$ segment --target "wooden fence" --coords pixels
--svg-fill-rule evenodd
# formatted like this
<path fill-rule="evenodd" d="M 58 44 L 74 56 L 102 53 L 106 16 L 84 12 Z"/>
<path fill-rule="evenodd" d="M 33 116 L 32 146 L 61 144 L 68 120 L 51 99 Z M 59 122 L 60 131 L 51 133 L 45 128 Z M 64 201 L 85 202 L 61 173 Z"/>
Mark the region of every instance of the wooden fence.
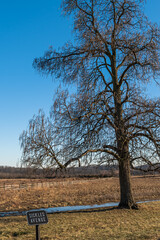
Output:
<path fill-rule="evenodd" d="M 33 189 L 39 188 L 43 188 L 57 186 L 63 186 L 75 184 L 79 183 L 80 184 L 85 183 L 89 181 L 95 181 L 95 179 L 89 180 L 82 180 L 66 181 L 49 182 L 34 182 L 28 183 L 30 182 L 24 183 L 19 183 L 13 184 L 15 183 L 11 184 L 5 183 L 0 184 L 0 190 L 13 190 L 24 189 L 35 188 Z"/>

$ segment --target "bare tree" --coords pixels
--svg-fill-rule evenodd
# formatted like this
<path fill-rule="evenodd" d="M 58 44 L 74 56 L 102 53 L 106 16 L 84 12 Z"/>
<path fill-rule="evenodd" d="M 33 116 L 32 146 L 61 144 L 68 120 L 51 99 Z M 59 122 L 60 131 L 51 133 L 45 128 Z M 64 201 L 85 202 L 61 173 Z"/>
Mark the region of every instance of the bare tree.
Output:
<path fill-rule="evenodd" d="M 159 27 L 155 24 L 151 24 L 143 13 L 144 0 L 63 0 L 62 5 L 63 11 L 65 15 L 72 14 L 74 21 L 75 45 L 68 43 L 58 52 L 53 49 L 49 49 L 43 57 L 35 59 L 33 66 L 41 72 L 54 75 L 65 83 L 73 84 L 77 85 L 77 89 L 71 97 L 67 91 L 59 92 L 52 108 L 50 118 L 56 128 L 51 138 L 56 138 L 57 144 L 59 144 L 59 160 L 64 167 L 74 162 L 86 162 L 90 161 L 103 163 L 107 161 L 117 161 L 119 165 L 120 193 L 120 207 L 137 208 L 132 193 L 130 178 L 130 167 L 136 168 L 138 160 L 142 164 L 148 164 L 150 170 L 159 169 L 160 155 L 160 99 L 149 99 L 145 96 L 144 91 L 145 84 L 150 81 L 156 80 L 159 76 L 159 44 L 160 36 Z M 62 159 L 63 154 L 65 154 L 65 159 Z M 25 149 L 25 144 L 21 146 Z"/>
<path fill-rule="evenodd" d="M 56 127 L 56 125 L 52 118 L 46 117 L 43 111 L 39 110 L 38 116 L 35 115 L 29 122 L 27 130 L 23 131 L 19 138 L 21 146 L 23 150 L 21 160 L 22 164 L 29 167 L 39 168 L 41 169 L 48 170 L 52 168 L 55 169 L 55 168 L 64 169 L 73 162 L 79 161 L 80 155 L 77 159 L 73 158 L 68 158 L 68 162 L 66 154 L 68 152 L 65 148 L 66 142 L 64 142 L 64 135 L 62 138 L 59 126 Z M 64 152 L 65 154 L 65 162 L 64 159 Z"/>
<path fill-rule="evenodd" d="M 37 168 L 45 169 L 48 168 L 53 168 L 57 167 L 62 168 L 64 167 L 60 162 L 58 159 L 59 155 L 59 145 L 61 145 L 57 143 L 56 138 L 54 138 L 56 130 L 54 126 L 51 122 L 49 118 L 46 118 L 44 112 L 40 110 L 38 115 L 33 117 L 30 121 L 29 123 L 28 130 L 25 131 L 21 134 L 19 139 L 21 143 L 21 147 L 23 150 L 22 157 L 22 161 L 24 165 L 31 166 Z"/>

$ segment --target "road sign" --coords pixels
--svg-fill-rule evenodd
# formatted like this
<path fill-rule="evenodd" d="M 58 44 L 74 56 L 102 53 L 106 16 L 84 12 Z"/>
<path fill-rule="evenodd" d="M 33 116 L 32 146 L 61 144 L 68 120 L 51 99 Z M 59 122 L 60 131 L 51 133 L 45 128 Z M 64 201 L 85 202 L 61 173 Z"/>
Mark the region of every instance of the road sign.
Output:
<path fill-rule="evenodd" d="M 47 224 L 48 222 L 48 220 L 46 212 L 42 210 L 43 211 L 28 211 L 27 214 L 27 220 L 29 225 L 34 225 Z"/>
<path fill-rule="evenodd" d="M 35 211 L 28 211 L 27 214 L 27 220 L 29 225 L 36 225 L 36 240 L 40 240 L 40 236 L 39 225 L 42 224 L 47 224 L 48 222 L 48 220 L 46 212 L 42 210 L 43 211 L 38 211 L 39 210 Z"/>

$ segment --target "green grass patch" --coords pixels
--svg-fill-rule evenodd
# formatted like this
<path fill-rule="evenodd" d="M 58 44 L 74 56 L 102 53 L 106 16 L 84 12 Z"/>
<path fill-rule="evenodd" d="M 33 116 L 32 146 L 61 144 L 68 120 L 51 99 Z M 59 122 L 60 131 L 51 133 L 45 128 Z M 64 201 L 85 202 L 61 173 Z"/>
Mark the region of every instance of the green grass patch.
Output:
<path fill-rule="evenodd" d="M 82 212 L 66 213 L 60 213 L 52 214 L 48 215 L 49 223 L 44 225 L 40 225 L 41 240 L 49 239 L 60 240 L 107 240 L 105 239 L 113 240 L 117 239 L 122 240 L 156 240 L 160 239 L 160 202 L 155 202 L 151 203 L 140 204 L 140 210 L 115 209 L 117 208 L 100 209 L 90 210 Z M 4 218 L 0 218 L 0 240 L 9 239 L 19 239 L 28 240 L 35 239 L 35 226 L 28 226 L 26 217 L 6 217 Z"/>

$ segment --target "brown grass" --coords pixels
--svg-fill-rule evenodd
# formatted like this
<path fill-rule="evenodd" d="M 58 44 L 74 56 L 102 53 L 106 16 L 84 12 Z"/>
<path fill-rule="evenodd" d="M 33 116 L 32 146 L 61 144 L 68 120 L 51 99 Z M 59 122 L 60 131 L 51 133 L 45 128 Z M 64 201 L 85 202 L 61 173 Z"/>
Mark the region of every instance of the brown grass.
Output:
<path fill-rule="evenodd" d="M 0 211 L 21 210 L 26 210 L 35 208 L 48 207 L 52 207 L 73 205 L 102 204 L 108 202 L 115 202 L 119 201 L 119 182 L 118 178 L 103 178 L 101 179 L 96 179 L 74 180 L 68 179 L 64 181 L 64 179 L 59 180 L 55 185 L 49 187 L 45 185 L 42 187 L 32 188 L 30 187 L 22 189 L 15 190 L 11 189 L 5 190 L 1 189 Z M 132 183 L 133 193 L 136 201 L 156 199 L 160 199 L 160 176 L 155 177 L 149 176 L 147 177 L 132 177 Z M 17 179 L 15 180 L 0 180 L 0 185 L 3 181 L 8 184 L 22 183 L 39 182 L 43 180 Z M 57 181 L 55 180 L 48 180 L 51 181 Z"/>
<path fill-rule="evenodd" d="M 40 228 L 41 240 L 107 240 L 105 239 L 112 240 L 157 240 L 160 238 L 160 223 L 159 219 L 160 213 L 160 202 L 154 203 L 141 204 L 139 211 L 133 210 L 122 209 L 120 210 L 115 208 L 111 209 L 112 208 L 98 210 L 81 212 L 73 213 L 68 213 L 52 214 L 48 215 L 49 220 L 49 224 L 41 225 Z M 35 226 L 28 226 L 27 222 L 26 217 L 6 217 L 4 218 L 0 218 L 0 239 L 3 240 L 9 239 L 26 240 L 35 240 Z"/>

